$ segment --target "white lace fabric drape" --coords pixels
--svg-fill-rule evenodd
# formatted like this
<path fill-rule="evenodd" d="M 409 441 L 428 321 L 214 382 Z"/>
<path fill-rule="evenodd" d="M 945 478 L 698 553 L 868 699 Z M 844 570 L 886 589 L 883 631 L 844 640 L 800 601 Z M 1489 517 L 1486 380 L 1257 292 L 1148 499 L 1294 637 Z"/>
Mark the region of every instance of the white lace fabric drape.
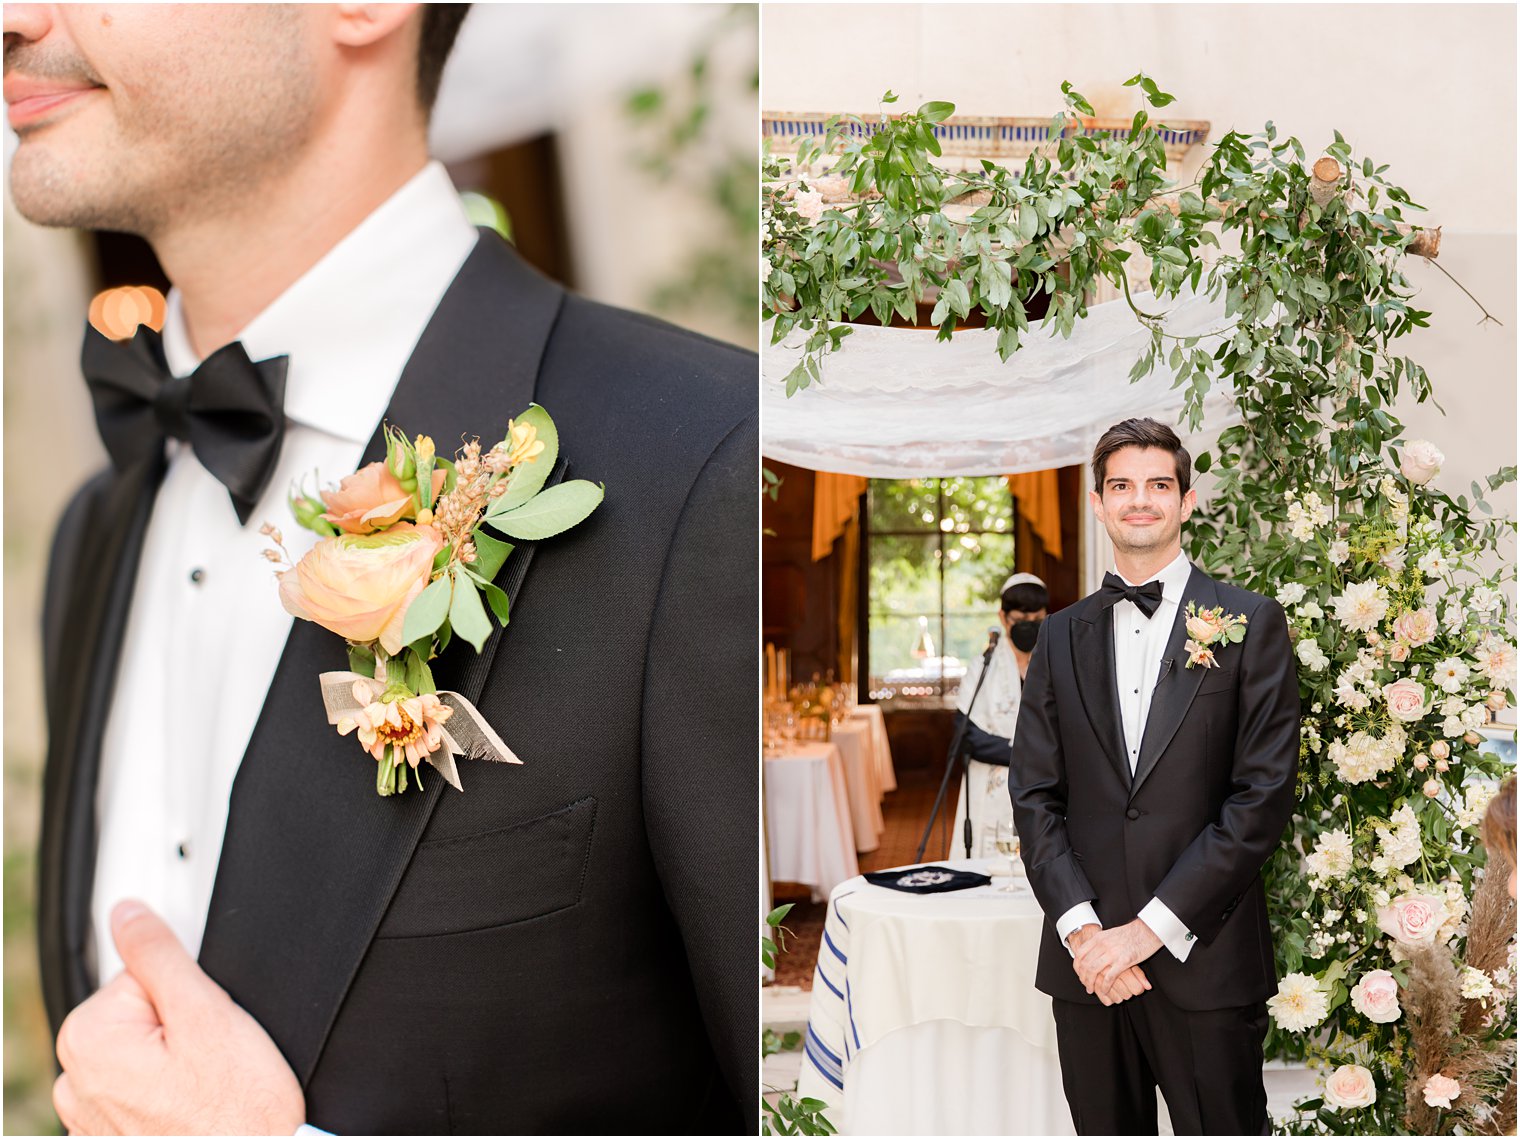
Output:
<path fill-rule="evenodd" d="M 949 342 L 936 341 L 934 330 L 858 326 L 822 364 L 824 380 L 788 399 L 782 380 L 800 358 L 805 334 L 798 332 L 762 352 L 763 453 L 769 458 L 810 469 L 884 478 L 999 475 L 1085 463 L 1102 431 L 1126 417 L 1147 416 L 1175 425 L 1183 402 L 1164 357 L 1148 377 L 1131 384 L 1127 374 L 1147 343 L 1148 333 L 1122 299 L 1092 306 L 1068 339 L 1032 328 L 1018 351 L 1005 363 L 997 358 L 995 330 L 973 329 L 957 332 Z M 1167 311 L 1166 331 L 1179 336 L 1200 335 L 1226 326 L 1222 303 L 1197 294 L 1166 303 L 1144 294 L 1135 301 L 1144 312 Z M 1216 430 L 1238 420 L 1233 403 L 1223 392 L 1211 391 L 1205 403 L 1206 426 Z M 1219 339 L 1210 336 L 1198 345 L 1212 353 Z"/>

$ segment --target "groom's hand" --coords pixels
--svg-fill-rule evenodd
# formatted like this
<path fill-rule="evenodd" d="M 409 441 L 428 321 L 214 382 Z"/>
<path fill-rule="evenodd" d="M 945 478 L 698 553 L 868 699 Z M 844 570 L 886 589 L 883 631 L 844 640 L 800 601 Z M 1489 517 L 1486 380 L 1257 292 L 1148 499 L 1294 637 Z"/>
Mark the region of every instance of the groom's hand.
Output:
<path fill-rule="evenodd" d="M 112 915 L 112 936 L 127 969 L 70 1013 L 58 1032 L 57 1053 L 63 1072 L 54 1084 L 53 1099 L 61 1120 L 72 1134 L 293 1134 L 305 1119 L 305 1104 L 300 1084 L 268 1034 L 201 970 L 162 921 L 140 902 L 118 904 Z"/>
<path fill-rule="evenodd" d="M 1137 965 L 1119 974 L 1112 985 L 1100 990 L 1087 989 L 1091 993 L 1095 993 L 1106 1007 L 1117 1004 L 1150 989 L 1151 984 Z M 1101 927 L 1095 924 L 1080 926 L 1067 937 L 1066 944 L 1075 956 L 1086 942 L 1101 931 Z"/>
<path fill-rule="evenodd" d="M 1142 920 L 1136 918 L 1125 925 L 1095 932 L 1086 938 L 1075 952 L 1073 965 L 1087 992 L 1101 995 L 1111 990 L 1119 976 L 1154 954 L 1163 943 Z"/>

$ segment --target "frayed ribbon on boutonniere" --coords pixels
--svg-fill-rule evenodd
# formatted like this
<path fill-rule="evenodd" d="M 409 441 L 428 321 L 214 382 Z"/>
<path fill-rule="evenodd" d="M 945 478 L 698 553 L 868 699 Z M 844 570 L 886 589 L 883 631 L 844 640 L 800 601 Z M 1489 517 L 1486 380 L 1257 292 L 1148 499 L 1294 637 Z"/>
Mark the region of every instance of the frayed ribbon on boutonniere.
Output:
<path fill-rule="evenodd" d="M 505 437 L 483 453 L 479 439 L 469 440 L 452 461 L 437 455 L 427 435 L 412 440 L 394 427 L 386 427 L 387 456 L 313 496 L 295 487 L 289 501 L 298 523 L 321 538 L 298 562 L 292 560 L 277 529 L 267 524 L 260 531 L 277 544 L 264 555 L 276 564 L 282 605 L 295 617 L 314 622 L 346 639 L 351 671 L 321 674 L 321 692 L 329 723 L 345 736 L 352 734 L 377 764 L 376 790 L 382 797 L 406 791 L 409 777 L 425 759 L 456 789 L 462 790 L 455 759 L 462 758 L 521 764 L 465 696 L 436 689 L 429 664 L 457 638 L 481 652 L 496 623 L 508 624 L 509 596 L 493 582 L 514 547 L 505 538 L 541 541 L 583 522 L 603 500 L 603 486 L 579 479 L 545 487 L 558 455 L 558 433 L 547 411 L 535 404 L 509 423 Z"/>
<path fill-rule="evenodd" d="M 1240 642 L 1244 638 L 1247 622 L 1245 615 L 1225 613 L 1222 606 L 1200 611 L 1195 602 L 1189 601 L 1185 625 L 1188 636 L 1184 646 L 1189 656 L 1184 667 L 1200 666 L 1207 668 L 1218 667 L 1214 648 Z"/>
<path fill-rule="evenodd" d="M 522 764 L 468 699 L 454 691 L 413 694 L 403 685 L 392 690 L 385 682 L 384 665 L 380 665 L 374 678 L 347 671 L 322 673 L 319 678 L 328 721 L 343 736 L 355 731 L 361 746 L 381 764 L 385 761 L 387 747 L 395 748 L 414 771 L 425 758 L 454 789 L 462 791 L 455 758 Z"/>

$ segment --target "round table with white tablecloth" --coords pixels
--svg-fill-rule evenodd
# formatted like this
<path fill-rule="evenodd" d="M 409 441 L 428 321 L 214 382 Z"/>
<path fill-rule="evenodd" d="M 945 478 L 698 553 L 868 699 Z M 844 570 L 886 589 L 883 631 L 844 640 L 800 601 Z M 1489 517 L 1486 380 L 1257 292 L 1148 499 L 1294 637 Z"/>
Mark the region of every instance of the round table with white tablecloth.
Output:
<path fill-rule="evenodd" d="M 1050 999 L 1033 987 L 1043 914 L 1021 875 L 1016 893 L 997 892 L 1009 879 L 1000 873 L 989 886 L 925 896 L 876 886 L 857 876 L 832 890 L 815 973 L 798 1095 L 822 1099 L 831 1106 L 826 1113 L 842 1134 L 1074 1134 L 1062 1088 Z M 1000 860 L 956 860 L 932 864 L 984 872 L 1007 866 Z"/>
<path fill-rule="evenodd" d="M 856 850 L 862 853 L 875 851 L 885 827 L 881 804 L 883 796 L 874 729 L 870 722 L 851 718 L 833 726 L 830 739 L 839 748 L 844 768 L 847 794 Z"/>
<path fill-rule="evenodd" d="M 851 709 L 851 719 L 867 722 L 871 727 L 879 778 L 880 787 L 883 792 L 896 791 L 897 783 L 883 711 L 879 704 L 858 705 Z"/>
<path fill-rule="evenodd" d="M 834 743 L 796 742 L 780 753 L 764 757 L 764 784 L 768 866 L 770 879 L 810 885 L 814 901 L 822 901 L 836 885 L 859 874 L 843 757 Z"/>

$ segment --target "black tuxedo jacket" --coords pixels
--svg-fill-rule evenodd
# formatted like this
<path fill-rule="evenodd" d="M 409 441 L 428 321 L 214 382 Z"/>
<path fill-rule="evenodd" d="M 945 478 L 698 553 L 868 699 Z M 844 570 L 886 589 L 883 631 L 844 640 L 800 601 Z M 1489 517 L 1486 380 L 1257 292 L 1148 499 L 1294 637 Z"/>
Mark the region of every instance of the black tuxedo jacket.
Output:
<path fill-rule="evenodd" d="M 536 400 L 554 415 L 571 475 L 606 482 L 606 500 L 586 523 L 537 547 L 519 543 L 499 578 L 513 598 L 510 622 L 478 656 L 459 644 L 435 663 L 437 685 L 469 696 L 525 764 L 460 763 L 463 794 L 425 776 L 426 791 L 383 800 L 374 794 L 373 762 L 325 722 L 317 674 L 347 667 L 343 640 L 310 622 L 296 621 L 238 774 L 199 961 L 273 1036 L 305 1088 L 309 1122 L 337 1133 L 753 1132 L 757 1116 L 754 837 L 758 827 L 754 642 L 757 615 L 756 364 L 754 355 L 568 294 L 527 267 L 505 243 L 486 232 L 445 295 L 402 374 L 386 419 L 439 442 L 503 431 L 508 418 Z M 44 624 L 49 727 L 39 909 L 44 992 L 53 1028 L 91 991 L 82 957 L 95 855 L 94 796 L 101 740 L 141 544 L 159 474 L 156 463 L 91 481 L 68 508 L 54 543 Z M 365 461 L 384 457 L 378 431 Z"/>
<path fill-rule="evenodd" d="M 1276 991 L 1273 949 L 1260 870 L 1280 840 L 1293 811 L 1299 738 L 1299 694 L 1285 616 L 1278 602 L 1209 578 L 1195 567 L 1185 588 L 1155 688 L 1133 777 L 1127 760 L 1115 675 L 1112 607 L 1101 607 L 1096 593 L 1046 619 L 1028 671 L 1012 749 L 1009 786 L 1029 881 L 1046 915 L 1036 985 L 1054 998 L 1093 1004 L 1055 932 L 1055 920 L 1081 901 L 1092 901 L 1104 929 L 1128 923 L 1152 897 L 1158 897 L 1197 938 L 1185 963 L 1163 947 L 1141 966 L 1153 984 L 1183 1010 L 1233 1008 L 1265 999 Z M 1245 641 L 1216 650 L 1218 668 L 1185 667 L 1185 618 L 1188 601 L 1248 617 Z"/>

